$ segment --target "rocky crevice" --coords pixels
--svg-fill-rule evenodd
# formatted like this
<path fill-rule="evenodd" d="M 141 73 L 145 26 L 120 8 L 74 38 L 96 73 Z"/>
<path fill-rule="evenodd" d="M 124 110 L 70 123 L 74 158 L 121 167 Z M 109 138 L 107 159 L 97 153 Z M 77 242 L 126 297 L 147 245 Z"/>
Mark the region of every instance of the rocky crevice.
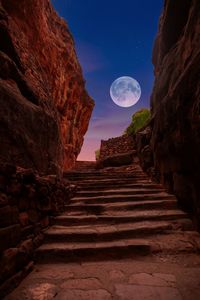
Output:
<path fill-rule="evenodd" d="M 164 184 L 170 192 L 175 193 L 179 202 L 184 209 L 194 215 L 199 226 L 200 214 L 200 204 L 199 200 L 200 194 L 199 184 L 200 172 L 199 154 L 200 150 L 200 114 L 199 116 L 200 83 L 199 79 L 200 65 L 200 5 L 199 1 L 176 1 L 166 0 L 163 13 L 160 19 L 159 31 L 156 40 L 153 55 L 153 61 L 155 68 L 155 82 L 151 100 L 151 106 L 152 118 L 151 123 L 147 130 L 137 134 L 136 138 L 138 141 L 138 152 L 143 168 L 156 179 Z"/>

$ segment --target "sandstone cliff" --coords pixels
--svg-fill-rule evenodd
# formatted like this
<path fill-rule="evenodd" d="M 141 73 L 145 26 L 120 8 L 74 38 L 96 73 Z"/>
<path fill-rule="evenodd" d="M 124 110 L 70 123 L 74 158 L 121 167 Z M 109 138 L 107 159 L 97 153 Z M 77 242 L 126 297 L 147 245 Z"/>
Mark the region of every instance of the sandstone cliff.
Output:
<path fill-rule="evenodd" d="M 72 167 L 80 151 L 94 104 L 85 89 L 85 85 L 80 66 L 76 56 L 73 39 L 66 24 L 56 13 L 48 0 L 32 0 L 28 1 L 0 0 L 0 119 L 0 137 L 1 143 L 0 160 L 13 163 L 25 167 L 31 167 L 45 173 L 54 173 Z"/>
<path fill-rule="evenodd" d="M 153 60 L 155 67 L 155 83 L 151 100 L 152 117 L 152 132 L 150 144 L 153 153 L 154 169 L 155 173 L 159 178 L 171 191 L 175 193 L 181 205 L 187 210 L 195 214 L 199 222 L 200 218 L 200 121 L 200 33 L 200 0 L 166 0 L 163 13 L 160 20 L 159 32 L 155 44 L 153 55 Z"/>

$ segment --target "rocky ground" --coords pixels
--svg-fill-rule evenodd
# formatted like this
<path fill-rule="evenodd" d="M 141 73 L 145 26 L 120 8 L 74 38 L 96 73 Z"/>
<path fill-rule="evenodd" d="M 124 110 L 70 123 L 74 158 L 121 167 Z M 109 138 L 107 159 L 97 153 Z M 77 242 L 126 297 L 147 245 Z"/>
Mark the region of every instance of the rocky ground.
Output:
<path fill-rule="evenodd" d="M 200 299 L 200 258 L 194 254 L 190 256 L 181 256 L 179 261 L 176 256 L 164 257 L 155 256 L 121 261 L 109 261 L 85 263 L 63 264 L 53 264 L 37 265 L 35 269 L 23 282 L 18 289 L 6 298 L 6 300 L 23 300 L 27 299 L 42 300 L 52 299 L 61 300 L 87 300 L 91 299 L 100 300 L 108 300 L 112 299 L 121 300 L 139 300 L 143 299 L 150 300 L 160 299 L 165 300 L 196 300 Z"/>

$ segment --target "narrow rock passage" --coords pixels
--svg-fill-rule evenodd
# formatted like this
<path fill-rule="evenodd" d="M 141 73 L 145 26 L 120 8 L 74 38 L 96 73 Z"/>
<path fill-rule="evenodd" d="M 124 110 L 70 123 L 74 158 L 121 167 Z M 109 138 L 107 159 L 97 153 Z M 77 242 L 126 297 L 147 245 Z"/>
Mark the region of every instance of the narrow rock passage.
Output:
<path fill-rule="evenodd" d="M 79 163 L 76 169 L 65 174 L 66 179 L 78 185 L 78 192 L 61 216 L 53 218 L 53 225 L 45 233 L 45 243 L 37 250 L 36 259 L 38 264 L 34 272 L 10 295 L 5 299 L 98 299 L 148 299 L 153 300 L 157 299 L 172 300 L 186 299 L 191 300 L 200 299 L 200 259 L 198 255 L 200 247 L 200 236 L 194 229 L 189 216 L 178 207 L 175 196 L 168 194 L 161 186 L 150 181 L 137 164 L 127 167 L 101 170 L 95 170 L 94 163 Z"/>

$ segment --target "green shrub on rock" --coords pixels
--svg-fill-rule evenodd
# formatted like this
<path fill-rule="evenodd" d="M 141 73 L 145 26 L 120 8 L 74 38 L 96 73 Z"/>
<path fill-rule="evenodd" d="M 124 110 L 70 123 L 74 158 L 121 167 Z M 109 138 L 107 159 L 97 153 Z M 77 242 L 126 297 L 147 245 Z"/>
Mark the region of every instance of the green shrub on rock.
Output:
<path fill-rule="evenodd" d="M 149 109 L 148 109 L 145 108 L 140 110 L 134 114 L 133 114 L 132 118 L 132 122 L 131 123 L 125 131 L 125 133 L 131 135 L 131 134 L 135 134 L 137 132 L 142 128 L 145 127 L 150 120 L 151 116 Z"/>

